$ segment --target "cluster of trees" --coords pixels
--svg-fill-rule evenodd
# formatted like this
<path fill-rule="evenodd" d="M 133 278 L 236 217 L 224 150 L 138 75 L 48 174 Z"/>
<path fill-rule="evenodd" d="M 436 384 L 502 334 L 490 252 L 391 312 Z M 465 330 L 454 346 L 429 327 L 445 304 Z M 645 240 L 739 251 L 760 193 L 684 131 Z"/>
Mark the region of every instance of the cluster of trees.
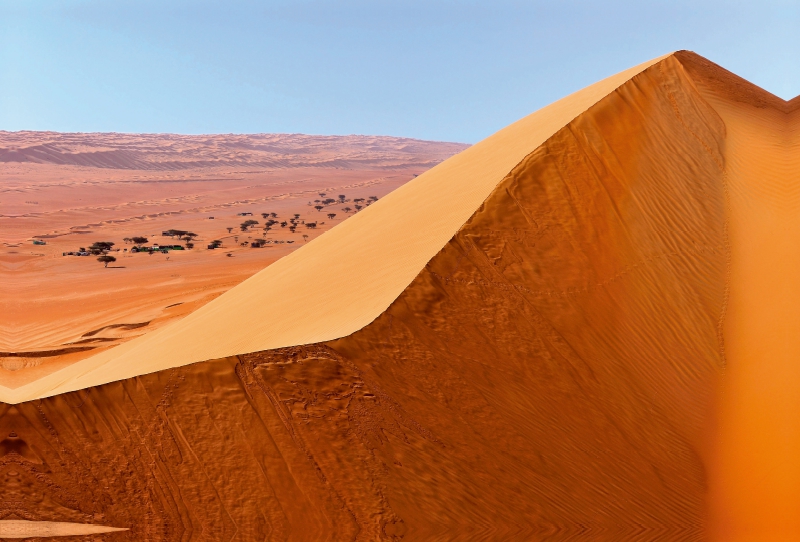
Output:
<path fill-rule="evenodd" d="M 88 250 L 81 247 L 81 252 L 89 252 L 93 255 L 98 255 L 97 261 L 104 263 L 104 267 L 107 267 L 109 263 L 117 261 L 115 257 L 108 254 L 108 253 L 116 243 L 110 242 L 100 241 L 92 244 L 88 249 Z"/>
<path fill-rule="evenodd" d="M 172 238 L 176 237 L 180 240 L 184 240 L 188 246 L 193 239 L 198 235 L 189 231 L 174 229 L 170 229 L 163 232 Z"/>
<path fill-rule="evenodd" d="M 339 195 L 337 200 L 330 198 L 323 200 L 314 200 L 318 204 L 313 207 L 319 212 L 327 205 L 335 203 L 339 203 L 341 204 L 349 201 L 345 195 Z M 369 196 L 369 198 L 354 198 L 352 201 L 356 212 L 360 211 L 364 206 L 368 206 L 378 200 L 378 196 Z M 354 210 L 348 206 L 342 209 L 346 214 Z M 329 219 L 335 218 L 335 214 L 328 214 Z"/>
<path fill-rule="evenodd" d="M 300 214 L 294 214 L 292 218 L 289 219 L 289 229 L 291 233 L 295 233 L 297 227 L 299 222 Z"/>
<path fill-rule="evenodd" d="M 255 220 L 250 219 L 245 221 L 240 224 L 240 228 L 242 232 L 247 232 L 249 229 L 251 227 L 259 224 L 259 222 Z"/>
<path fill-rule="evenodd" d="M 94 255 L 104 254 L 111 250 L 115 243 L 113 242 L 94 242 L 87 250 Z M 83 251 L 83 247 L 81 250 Z"/>
<path fill-rule="evenodd" d="M 137 236 L 129 238 L 127 237 L 122 240 L 126 243 L 132 243 L 136 245 L 142 245 L 148 243 L 148 238 L 146 237 L 138 236 Z"/>
<path fill-rule="evenodd" d="M 265 223 L 265 234 L 271 229 L 273 225 L 278 224 L 278 221 L 272 218 L 269 218 Z M 275 213 L 271 213 L 276 216 Z"/>
<path fill-rule="evenodd" d="M 345 194 L 338 195 L 338 199 L 330 198 L 319 200 L 321 199 L 314 200 L 315 205 L 314 207 L 318 212 L 322 210 L 325 206 L 330 205 L 336 203 L 342 204 L 348 201 Z M 359 201 L 363 202 L 364 201 L 363 197 L 353 201 Z M 326 193 L 320 193 L 320 197 L 324 197 Z M 373 196 L 371 198 L 377 199 L 377 197 Z"/>
<path fill-rule="evenodd" d="M 299 225 L 305 224 L 308 229 L 314 229 L 319 225 L 317 221 L 307 223 L 302 220 L 299 213 L 295 213 L 292 218 L 285 220 L 278 220 L 278 214 L 274 212 L 264 212 L 260 215 L 264 220 L 264 237 L 274 227 L 279 225 L 282 229 L 288 227 L 291 233 L 295 233 Z M 352 200 L 347 199 L 346 194 L 339 194 L 337 198 L 327 197 L 326 192 L 319 192 L 320 199 L 314 200 L 315 203 L 314 208 L 319 212 L 329 205 L 338 203 L 341 204 Z M 352 201 L 356 212 L 378 200 L 378 196 L 371 196 L 368 198 L 354 198 Z M 242 232 L 251 232 L 253 227 L 260 224 L 257 220 L 247 219 L 238 226 Z M 256 240 L 251 243 L 251 246 L 263 246 L 267 241 Z M 333 220 L 338 215 L 335 213 L 326 213 L 328 219 Z M 351 213 L 354 209 L 349 206 L 347 206 L 342 209 L 345 213 Z M 233 232 L 233 228 L 227 228 L 229 234 Z M 179 233 L 179 230 L 169 230 Z M 215 245 L 214 248 L 221 245 L 221 241 L 219 245 Z M 305 240 L 308 236 L 304 235 Z M 243 246 L 248 243 L 242 243 Z"/>

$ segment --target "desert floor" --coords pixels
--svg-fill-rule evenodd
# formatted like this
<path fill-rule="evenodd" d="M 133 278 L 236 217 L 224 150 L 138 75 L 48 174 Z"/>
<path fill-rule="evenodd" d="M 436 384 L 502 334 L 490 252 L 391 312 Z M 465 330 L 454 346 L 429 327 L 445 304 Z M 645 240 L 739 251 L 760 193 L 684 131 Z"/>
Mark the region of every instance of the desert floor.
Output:
<path fill-rule="evenodd" d="M 353 215 L 357 203 L 365 207 L 371 196 L 380 198 L 465 146 L 390 138 L 279 136 L 132 136 L 109 134 L 0 133 L 0 218 L 0 330 L 0 366 L 5 384 L 13 387 L 184 316 L 265 267 Z M 171 228 L 197 233 L 192 250 L 131 254 L 132 243 L 123 239 L 142 235 L 152 244 L 182 244 L 186 242 L 161 235 Z M 64 255 L 101 240 L 116 243 L 110 253 L 117 260 L 106 267 L 93 256 Z M 297 231 L 276 224 L 267 232 L 262 213 L 275 213 L 281 223 L 299 214 Z M 260 223 L 244 232 L 239 225 L 249 218 Z M 317 211 L 315 200 L 337 199 Z M 252 248 L 250 243 L 259 238 L 269 242 L 262 248 Z M 222 247 L 211 251 L 207 247 L 212 240 L 221 240 Z"/>

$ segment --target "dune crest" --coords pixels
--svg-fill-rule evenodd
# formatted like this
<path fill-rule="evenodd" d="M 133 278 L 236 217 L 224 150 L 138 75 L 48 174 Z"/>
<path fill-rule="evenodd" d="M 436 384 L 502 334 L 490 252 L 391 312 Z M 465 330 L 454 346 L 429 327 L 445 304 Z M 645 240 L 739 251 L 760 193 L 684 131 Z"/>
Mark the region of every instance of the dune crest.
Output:
<path fill-rule="evenodd" d="M 176 324 L 92 357 L 9 393 L 0 388 L 0 396 L 14 402 L 69 391 L 164 369 L 237 354 L 312 343 L 339 338 L 365 327 L 384 311 L 461 226 L 516 164 L 570 121 L 659 59 L 655 59 L 595 84 L 526 117 L 418 177 L 301 250 L 277 262 Z M 292 296 L 282 295 L 288 291 L 298 292 Z"/>

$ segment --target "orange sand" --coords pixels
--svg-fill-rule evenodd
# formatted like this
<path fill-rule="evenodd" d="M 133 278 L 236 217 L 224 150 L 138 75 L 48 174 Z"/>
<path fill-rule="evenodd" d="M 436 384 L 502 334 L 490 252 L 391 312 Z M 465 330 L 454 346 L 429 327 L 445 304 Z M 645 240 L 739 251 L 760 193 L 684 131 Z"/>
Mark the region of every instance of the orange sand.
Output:
<path fill-rule="evenodd" d="M 384 311 L 480 205 L 512 167 L 564 125 L 655 60 L 601 81 L 526 117 L 422 175 L 321 238 L 275 264 L 176 324 L 93 356 L 58 373 L 15 390 L 14 397 L 33 397 L 67 391 L 195 362 L 266 349 L 313 343 L 342 337 L 361 329 Z"/>
<path fill-rule="evenodd" d="M 800 504 L 800 433 L 796 426 L 800 381 L 793 327 L 800 318 L 793 250 L 800 238 L 793 210 L 793 106 L 691 53 L 679 52 L 614 76 L 535 113 L 409 182 L 378 203 L 178 321 L 16 388 L 3 387 L 0 423 L 0 475 L 6 494 L 0 517 L 120 526 L 131 530 L 112 534 L 119 540 L 725 540 L 797 540 L 794 512 Z"/>
<path fill-rule="evenodd" d="M 732 75 L 714 70 L 716 77 L 702 77 L 710 66 L 696 67 L 698 87 L 726 125 L 724 150 L 728 203 L 730 258 L 729 277 L 730 293 L 724 325 L 727 370 L 720 393 L 713 461 L 709 463 L 712 490 L 711 509 L 715 538 L 727 541 L 800 540 L 800 524 L 796 520 L 800 497 L 800 343 L 797 339 L 797 326 L 800 321 L 800 252 L 800 219 L 796 205 L 798 161 L 797 102 L 785 102 Z"/>

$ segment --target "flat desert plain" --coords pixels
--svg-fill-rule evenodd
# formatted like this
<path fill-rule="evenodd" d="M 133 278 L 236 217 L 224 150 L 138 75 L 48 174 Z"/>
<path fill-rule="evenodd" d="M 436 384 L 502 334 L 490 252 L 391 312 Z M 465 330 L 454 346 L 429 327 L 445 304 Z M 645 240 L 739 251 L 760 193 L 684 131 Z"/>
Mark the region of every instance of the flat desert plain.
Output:
<path fill-rule="evenodd" d="M 463 150 L 467 145 L 387 137 L 276 135 L 225 135 L 203 136 L 0 132 L 0 315 L 0 367 L 5 385 L 17 386 L 190 313 L 278 259 L 310 241 L 434 165 Z M 163 235 L 168 229 L 195 233 L 192 249 L 132 253 L 134 236 L 148 239 L 138 246 L 186 245 L 187 240 Z M 115 243 L 109 254 L 117 259 L 106 267 L 93 256 L 73 255 L 97 242 Z M 259 222 L 242 231 L 242 223 L 248 219 Z M 207 248 L 214 240 L 222 243 L 216 250 Z M 274 221 L 269 230 L 264 229 L 268 220 Z"/>

